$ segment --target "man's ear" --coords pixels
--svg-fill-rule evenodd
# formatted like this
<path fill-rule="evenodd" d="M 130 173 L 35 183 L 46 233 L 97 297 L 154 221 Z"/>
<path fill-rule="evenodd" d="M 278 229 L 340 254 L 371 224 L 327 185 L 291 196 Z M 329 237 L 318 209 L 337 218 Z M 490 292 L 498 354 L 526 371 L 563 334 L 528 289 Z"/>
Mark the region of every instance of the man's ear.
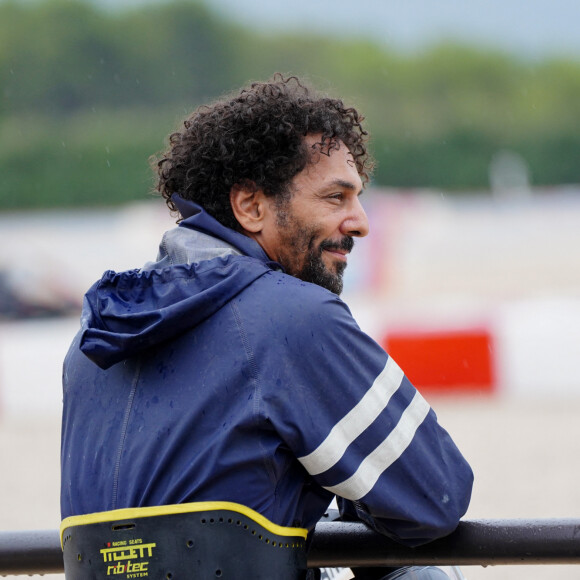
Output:
<path fill-rule="evenodd" d="M 249 234 L 257 234 L 262 230 L 264 219 L 266 212 L 266 197 L 261 189 L 252 184 L 246 184 L 244 185 L 236 184 L 231 188 L 230 195 L 230 201 L 233 212 L 236 219 L 242 228 Z"/>

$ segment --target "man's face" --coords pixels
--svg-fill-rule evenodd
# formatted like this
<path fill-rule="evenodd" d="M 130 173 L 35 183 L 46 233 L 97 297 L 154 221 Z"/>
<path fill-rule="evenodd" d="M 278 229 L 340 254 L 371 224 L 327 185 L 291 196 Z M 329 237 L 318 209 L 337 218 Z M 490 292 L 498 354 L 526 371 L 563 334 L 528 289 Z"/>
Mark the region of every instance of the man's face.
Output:
<path fill-rule="evenodd" d="M 270 200 L 271 218 L 267 228 L 263 232 L 262 245 L 269 257 L 280 263 L 288 273 L 302 280 L 320 285 L 337 294 L 341 293 L 343 285 L 342 276 L 347 264 L 347 255 L 352 249 L 355 237 L 368 235 L 368 221 L 359 199 L 362 189 L 362 183 L 351 154 L 342 142 L 338 142 L 337 148 L 318 147 L 319 136 L 307 136 L 306 143 L 309 148 L 314 146 L 312 162 L 301 172 L 295 176 L 290 185 L 291 198 L 283 203 Z"/>

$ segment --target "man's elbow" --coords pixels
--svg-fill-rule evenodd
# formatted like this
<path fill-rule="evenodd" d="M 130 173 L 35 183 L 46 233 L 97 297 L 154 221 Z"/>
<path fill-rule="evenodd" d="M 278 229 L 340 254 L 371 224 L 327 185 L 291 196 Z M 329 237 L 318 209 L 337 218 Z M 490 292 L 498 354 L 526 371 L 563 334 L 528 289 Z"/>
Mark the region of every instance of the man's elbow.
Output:
<path fill-rule="evenodd" d="M 448 485 L 443 493 L 437 494 L 431 497 L 425 511 L 430 514 L 428 526 L 431 532 L 427 538 L 421 543 L 426 543 L 446 536 L 452 533 L 457 527 L 461 519 L 467 511 L 471 497 L 473 482 L 473 474 L 470 468 L 468 467 L 454 479 L 452 485 Z"/>
<path fill-rule="evenodd" d="M 446 504 L 442 505 L 432 523 L 430 537 L 425 539 L 425 543 L 431 541 L 444 537 L 452 533 L 457 527 L 466 510 L 461 507 L 462 504 L 454 504 L 450 500 Z"/>
<path fill-rule="evenodd" d="M 457 527 L 461 519 L 467 511 L 471 497 L 473 482 L 473 472 L 468 468 L 459 473 L 436 493 L 429 493 L 424 495 L 422 500 L 415 507 L 415 525 L 409 526 L 407 537 L 399 540 L 408 545 L 416 546 L 433 541 L 451 534 Z"/>
<path fill-rule="evenodd" d="M 436 510 L 432 508 L 428 514 L 426 508 L 415 521 L 409 521 L 398 529 L 393 535 L 393 529 L 376 529 L 382 533 L 393 538 L 397 542 L 410 547 L 415 547 L 426 544 L 449 535 L 456 529 L 464 512 L 449 502 L 443 506 L 438 506 Z"/>

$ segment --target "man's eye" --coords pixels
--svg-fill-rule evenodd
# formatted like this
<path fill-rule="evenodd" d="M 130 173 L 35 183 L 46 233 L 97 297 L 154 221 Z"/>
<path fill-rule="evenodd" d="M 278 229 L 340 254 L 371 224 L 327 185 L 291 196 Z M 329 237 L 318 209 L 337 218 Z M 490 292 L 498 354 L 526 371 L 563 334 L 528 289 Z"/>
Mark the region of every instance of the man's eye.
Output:
<path fill-rule="evenodd" d="M 330 199 L 335 199 L 340 200 L 343 198 L 343 194 L 341 193 L 334 193 L 329 196 Z"/>

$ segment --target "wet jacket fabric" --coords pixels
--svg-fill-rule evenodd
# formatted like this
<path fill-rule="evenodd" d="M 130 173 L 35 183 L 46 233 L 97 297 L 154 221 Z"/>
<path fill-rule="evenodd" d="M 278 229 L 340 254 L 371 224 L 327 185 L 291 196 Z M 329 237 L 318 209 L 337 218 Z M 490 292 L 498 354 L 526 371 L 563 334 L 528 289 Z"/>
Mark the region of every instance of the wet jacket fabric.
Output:
<path fill-rule="evenodd" d="M 245 504 L 279 525 L 312 528 L 336 494 L 346 514 L 407 545 L 421 544 L 451 532 L 468 507 L 473 473 L 449 436 L 439 424 L 434 413 L 392 358 L 358 327 L 344 302 L 327 290 L 287 275 L 254 241 L 219 224 L 195 204 L 176 198 L 184 220 L 163 237 L 157 261 L 140 269 L 117 273 L 109 270 L 85 295 L 81 327 L 65 359 L 63 375 L 63 404 L 61 517 L 122 508 L 204 501 L 230 501 Z"/>

